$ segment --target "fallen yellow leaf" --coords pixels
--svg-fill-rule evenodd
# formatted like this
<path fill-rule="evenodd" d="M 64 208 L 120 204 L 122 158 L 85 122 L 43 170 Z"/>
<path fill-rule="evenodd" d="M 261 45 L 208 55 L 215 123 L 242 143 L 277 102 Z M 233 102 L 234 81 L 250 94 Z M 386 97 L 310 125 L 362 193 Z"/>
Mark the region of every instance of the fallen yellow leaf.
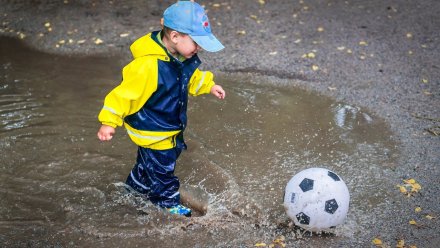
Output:
<path fill-rule="evenodd" d="M 412 184 L 416 183 L 415 179 L 406 179 L 408 180 L 403 180 L 404 182 L 408 184 Z"/>
<path fill-rule="evenodd" d="M 264 243 L 259 243 L 255 244 L 255 247 L 264 247 L 268 246 Z"/>
<path fill-rule="evenodd" d="M 322 27 L 318 27 L 317 31 L 319 32 L 323 32 L 324 30 L 324 28 Z"/>
<path fill-rule="evenodd" d="M 311 53 L 304 54 L 300 57 L 304 58 L 315 58 L 315 54 L 313 52 L 309 52 Z"/>
<path fill-rule="evenodd" d="M 416 221 L 414 220 L 410 220 L 409 223 L 411 225 L 418 225 Z"/>
<path fill-rule="evenodd" d="M 421 190 L 421 185 L 417 183 L 415 183 L 411 185 L 412 187 L 412 192 L 419 192 L 417 191 Z"/>
<path fill-rule="evenodd" d="M 402 240 L 398 240 L 397 245 L 396 243 L 396 248 L 404 248 L 404 245 L 405 243 L 403 239 Z"/>
<path fill-rule="evenodd" d="M 377 238 L 376 238 L 372 240 L 372 243 L 377 246 L 381 246 L 383 244 L 382 240 L 381 240 Z"/>
<path fill-rule="evenodd" d="M 316 65 L 312 65 L 312 70 L 315 71 L 319 70 L 319 67 Z"/>
<path fill-rule="evenodd" d="M 407 194 L 407 189 L 403 186 L 399 185 L 396 186 L 399 187 L 400 192 L 405 194 L 406 192 Z"/>
<path fill-rule="evenodd" d="M 273 241 L 275 243 L 281 243 L 285 241 L 285 237 L 284 236 L 280 236 Z"/>
<path fill-rule="evenodd" d="M 422 81 L 422 82 L 426 84 L 427 82 L 428 84 L 428 79 L 423 78 Z"/>
<path fill-rule="evenodd" d="M 408 38 L 412 38 L 413 37 L 412 33 L 407 33 L 406 36 Z"/>
<path fill-rule="evenodd" d="M 244 30 L 239 30 L 235 33 L 242 35 L 245 35 L 246 33 L 246 31 Z"/>
<path fill-rule="evenodd" d="M 368 45 L 367 42 L 363 41 L 361 41 L 360 40 L 359 45 L 363 46 L 367 46 Z"/>
<path fill-rule="evenodd" d="M 407 180 L 402 180 L 406 183 L 403 185 L 397 185 L 397 187 L 399 187 L 401 193 L 407 194 L 407 196 L 411 196 L 415 193 L 419 192 L 421 189 L 422 188 L 420 184 L 415 181 L 417 180 L 413 179 L 405 179 Z M 410 190 L 410 192 L 407 191 Z"/>
<path fill-rule="evenodd" d="M 437 218 L 433 216 L 432 216 L 428 214 L 429 215 L 424 216 L 428 219 L 431 220 Z"/>
<path fill-rule="evenodd" d="M 424 90 L 426 91 L 423 91 L 424 94 L 428 96 L 432 95 L 432 93 L 428 91 Z"/>
<path fill-rule="evenodd" d="M 95 41 L 95 45 L 96 43 L 98 45 L 104 43 L 102 42 L 104 41 L 99 38 L 98 37 Z"/>
<path fill-rule="evenodd" d="M 421 210 L 421 207 L 416 207 L 415 210 L 416 213 L 421 212 L 422 208 Z"/>

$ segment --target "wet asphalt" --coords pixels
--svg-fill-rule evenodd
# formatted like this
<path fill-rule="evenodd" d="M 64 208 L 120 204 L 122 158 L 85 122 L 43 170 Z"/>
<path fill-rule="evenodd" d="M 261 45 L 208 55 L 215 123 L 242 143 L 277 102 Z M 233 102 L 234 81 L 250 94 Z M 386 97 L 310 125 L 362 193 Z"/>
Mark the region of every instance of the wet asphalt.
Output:
<path fill-rule="evenodd" d="M 414 178 L 423 189 L 412 197 L 401 196 L 401 201 L 386 207 L 389 217 L 371 228 L 374 235 L 363 238 L 367 247 L 374 238 L 379 238 L 387 245 L 394 247 L 399 239 L 419 247 L 435 247 L 440 240 L 440 227 L 438 217 L 440 213 L 440 136 L 440 1 L 434 0 L 410 1 L 401 0 L 391 1 L 346 1 L 258 0 L 236 1 L 225 0 L 221 1 L 199 1 L 207 9 L 214 33 L 227 48 L 223 51 L 213 54 L 203 52 L 200 56 L 203 62 L 202 69 L 211 70 L 218 74 L 244 75 L 249 80 L 262 77 L 276 84 L 283 84 L 310 90 L 346 103 L 364 107 L 385 120 L 394 134 L 391 138 L 398 143 L 399 154 L 395 164 L 387 165 L 394 173 L 394 177 L 389 179 L 397 184 L 403 184 L 402 180 Z M 139 36 L 160 28 L 159 21 L 163 10 L 175 1 L 10 1 L 2 0 L 0 10 L 0 35 L 19 38 L 36 49 L 51 53 L 83 56 L 96 55 L 117 57 L 116 63 L 124 64 L 131 59 L 127 47 Z M 388 189 L 393 194 L 401 194 L 397 187 Z M 422 207 L 420 214 L 415 212 L 416 207 Z M 410 220 L 416 220 L 417 225 L 409 224 Z M 426 215 L 438 218 L 429 219 Z"/>

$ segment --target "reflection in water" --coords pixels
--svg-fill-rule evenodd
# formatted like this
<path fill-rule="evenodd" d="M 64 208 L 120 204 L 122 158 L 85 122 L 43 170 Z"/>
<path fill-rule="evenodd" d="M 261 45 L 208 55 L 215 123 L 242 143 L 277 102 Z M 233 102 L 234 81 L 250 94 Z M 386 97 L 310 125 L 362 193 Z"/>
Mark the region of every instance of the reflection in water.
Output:
<path fill-rule="evenodd" d="M 121 66 L 112 59 L 63 57 L 35 52 L 10 39 L 1 39 L 0 126 L 0 148 L 2 152 L 0 172 L 0 217 L 0 242 L 6 246 L 17 245 L 43 246 L 47 245 L 88 246 L 157 246 L 167 247 L 184 246 L 251 246 L 262 241 L 271 242 L 277 235 L 285 235 L 287 244 L 301 245 L 300 231 L 293 228 L 282 207 L 282 196 L 286 183 L 296 173 L 306 168 L 320 166 L 333 170 L 342 176 L 349 187 L 352 201 L 346 224 L 335 229 L 336 236 L 323 238 L 316 237 L 306 240 L 309 245 L 337 244 L 341 240 L 354 238 L 366 230 L 381 214 L 380 208 L 390 199 L 385 187 L 379 188 L 389 172 L 382 164 L 393 162 L 394 144 L 388 139 L 390 135 L 383 122 L 357 107 L 335 102 L 308 92 L 268 84 L 258 85 L 243 79 L 225 77 L 216 79 L 227 91 L 227 98 L 220 102 L 210 96 L 190 98 L 189 123 L 186 135 L 189 148 L 178 161 L 177 173 L 181 179 L 184 198 L 199 211 L 199 215 L 190 219 L 166 214 L 139 195 L 126 191 L 122 184 L 134 161 L 136 149 L 122 129 L 118 129 L 117 137 L 110 143 L 100 143 L 96 137 L 98 125 L 96 116 L 102 105 L 103 96 L 119 82 Z"/>
<path fill-rule="evenodd" d="M 345 104 L 336 104 L 336 105 L 333 110 L 334 112 L 334 121 L 337 126 L 341 128 L 346 128 L 351 130 L 357 123 L 355 122 L 364 121 L 368 123 L 372 123 L 373 122 L 373 118 L 369 115 L 367 113 L 361 112 L 359 107 L 355 107 Z"/>

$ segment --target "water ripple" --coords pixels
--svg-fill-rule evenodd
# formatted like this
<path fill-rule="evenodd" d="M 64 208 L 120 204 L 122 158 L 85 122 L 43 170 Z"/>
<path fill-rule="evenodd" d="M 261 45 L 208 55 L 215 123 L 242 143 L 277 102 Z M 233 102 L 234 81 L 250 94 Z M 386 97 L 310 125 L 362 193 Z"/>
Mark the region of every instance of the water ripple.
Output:
<path fill-rule="evenodd" d="M 35 99 L 30 92 L 27 92 L 23 94 L 2 94 L 0 97 L 0 130 L 10 130 L 28 127 L 32 121 L 45 115 L 37 111 L 41 108 L 42 104 Z"/>

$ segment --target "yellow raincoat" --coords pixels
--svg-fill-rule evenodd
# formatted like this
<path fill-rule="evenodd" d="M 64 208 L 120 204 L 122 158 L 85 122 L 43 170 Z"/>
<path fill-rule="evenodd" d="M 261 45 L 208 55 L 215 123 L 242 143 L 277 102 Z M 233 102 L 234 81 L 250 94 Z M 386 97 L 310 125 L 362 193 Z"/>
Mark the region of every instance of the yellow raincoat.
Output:
<path fill-rule="evenodd" d="M 130 48 L 134 58 L 123 70 L 123 79 L 121 84 L 115 88 L 106 96 L 103 107 L 98 117 L 102 124 L 115 127 L 124 125 L 133 142 L 142 147 L 159 150 L 169 149 L 176 145 L 176 138 L 186 127 L 186 115 L 188 94 L 195 96 L 201 94 L 210 93 L 211 88 L 215 85 L 212 72 L 206 71 L 201 71 L 197 68 L 201 63 L 197 55 L 182 62 L 171 56 L 157 39 L 158 30 L 140 38 L 133 43 Z"/>

